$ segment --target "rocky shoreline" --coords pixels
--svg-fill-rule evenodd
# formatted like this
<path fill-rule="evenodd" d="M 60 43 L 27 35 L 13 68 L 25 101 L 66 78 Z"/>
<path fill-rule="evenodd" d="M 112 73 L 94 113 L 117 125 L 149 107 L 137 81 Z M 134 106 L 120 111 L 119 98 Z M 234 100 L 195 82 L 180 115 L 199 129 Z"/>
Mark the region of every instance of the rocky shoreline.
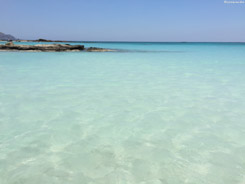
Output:
<path fill-rule="evenodd" d="M 4 45 L 0 45 L 0 51 L 18 51 L 37 52 L 65 52 L 78 51 L 97 52 L 103 52 L 116 51 L 114 50 L 101 48 L 93 47 L 85 48 L 84 45 L 79 45 L 61 44 L 46 44 L 28 45 L 17 45 L 12 42 L 8 42 Z"/>

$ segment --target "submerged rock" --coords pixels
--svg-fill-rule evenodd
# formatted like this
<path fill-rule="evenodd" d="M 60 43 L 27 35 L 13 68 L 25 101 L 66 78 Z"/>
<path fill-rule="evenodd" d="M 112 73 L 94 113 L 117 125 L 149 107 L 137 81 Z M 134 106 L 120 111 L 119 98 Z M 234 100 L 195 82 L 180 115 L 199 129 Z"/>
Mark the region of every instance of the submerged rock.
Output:
<path fill-rule="evenodd" d="M 14 45 L 12 41 L 8 42 L 4 45 L 9 46 L 13 46 Z"/>
<path fill-rule="evenodd" d="M 114 51 L 116 50 L 107 49 L 94 47 L 90 47 L 86 49 L 86 51 L 91 52 L 103 52 Z"/>

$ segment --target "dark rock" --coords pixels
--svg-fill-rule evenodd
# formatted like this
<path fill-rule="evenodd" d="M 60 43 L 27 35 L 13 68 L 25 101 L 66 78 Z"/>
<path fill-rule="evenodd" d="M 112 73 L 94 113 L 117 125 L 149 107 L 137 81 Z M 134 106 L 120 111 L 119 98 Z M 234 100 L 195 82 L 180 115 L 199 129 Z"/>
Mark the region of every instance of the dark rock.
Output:
<path fill-rule="evenodd" d="M 35 41 L 39 42 L 52 42 L 52 40 L 41 39 L 39 39 Z"/>
<path fill-rule="evenodd" d="M 34 42 L 67 42 L 69 41 L 56 40 L 50 40 L 39 38 L 41 39 L 35 40 L 31 40 Z"/>

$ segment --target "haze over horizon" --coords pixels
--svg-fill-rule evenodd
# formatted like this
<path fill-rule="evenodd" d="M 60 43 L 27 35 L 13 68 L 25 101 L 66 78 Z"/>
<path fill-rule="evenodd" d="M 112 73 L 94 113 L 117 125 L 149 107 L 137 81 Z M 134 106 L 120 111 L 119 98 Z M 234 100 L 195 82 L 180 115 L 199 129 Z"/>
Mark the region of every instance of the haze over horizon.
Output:
<path fill-rule="evenodd" d="M 245 4 L 227 4 L 220 0 L 197 1 L 193 0 L 176 1 L 160 0 L 151 1 L 141 0 L 129 1 L 131 0 L 117 1 L 110 0 L 100 1 L 96 0 L 86 1 L 69 1 L 65 0 L 43 1 L 33 1 L 29 0 L 21 1 L 13 0 L 9 1 L 3 0 L 1 2 L 2 9 L 0 13 L 0 23 L 1 27 L 0 32 L 12 35 L 21 39 L 35 39 L 42 38 L 56 40 L 95 41 L 142 41 L 165 42 L 245 42 L 245 23 L 244 19 L 245 15 Z"/>

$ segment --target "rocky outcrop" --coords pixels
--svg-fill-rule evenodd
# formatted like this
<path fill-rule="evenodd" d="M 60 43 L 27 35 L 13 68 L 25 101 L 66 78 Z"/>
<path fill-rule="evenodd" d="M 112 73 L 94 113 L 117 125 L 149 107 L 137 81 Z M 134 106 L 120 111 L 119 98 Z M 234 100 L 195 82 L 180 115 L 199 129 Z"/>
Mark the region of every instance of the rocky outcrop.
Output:
<path fill-rule="evenodd" d="M 1 32 L 0 33 L 0 40 L 8 41 L 11 40 L 17 40 L 15 37 L 9 34 L 5 34 Z"/>
<path fill-rule="evenodd" d="M 20 51 L 37 51 L 48 52 L 48 51 L 52 52 L 71 51 L 80 51 L 84 50 L 84 46 L 82 45 L 77 45 L 59 44 L 46 44 L 28 45 L 16 45 L 11 42 L 9 42 L 4 45 L 0 45 L 0 50 Z"/>
<path fill-rule="evenodd" d="M 85 45 L 79 45 L 61 44 L 46 44 L 28 45 L 16 45 L 12 42 L 8 42 L 4 45 L 0 45 L 0 51 L 24 51 L 49 52 L 56 52 L 75 51 L 80 51 L 97 52 L 101 52 L 112 51 L 114 50 L 100 48 L 92 47 L 91 47 L 87 49 L 83 46 Z"/>

